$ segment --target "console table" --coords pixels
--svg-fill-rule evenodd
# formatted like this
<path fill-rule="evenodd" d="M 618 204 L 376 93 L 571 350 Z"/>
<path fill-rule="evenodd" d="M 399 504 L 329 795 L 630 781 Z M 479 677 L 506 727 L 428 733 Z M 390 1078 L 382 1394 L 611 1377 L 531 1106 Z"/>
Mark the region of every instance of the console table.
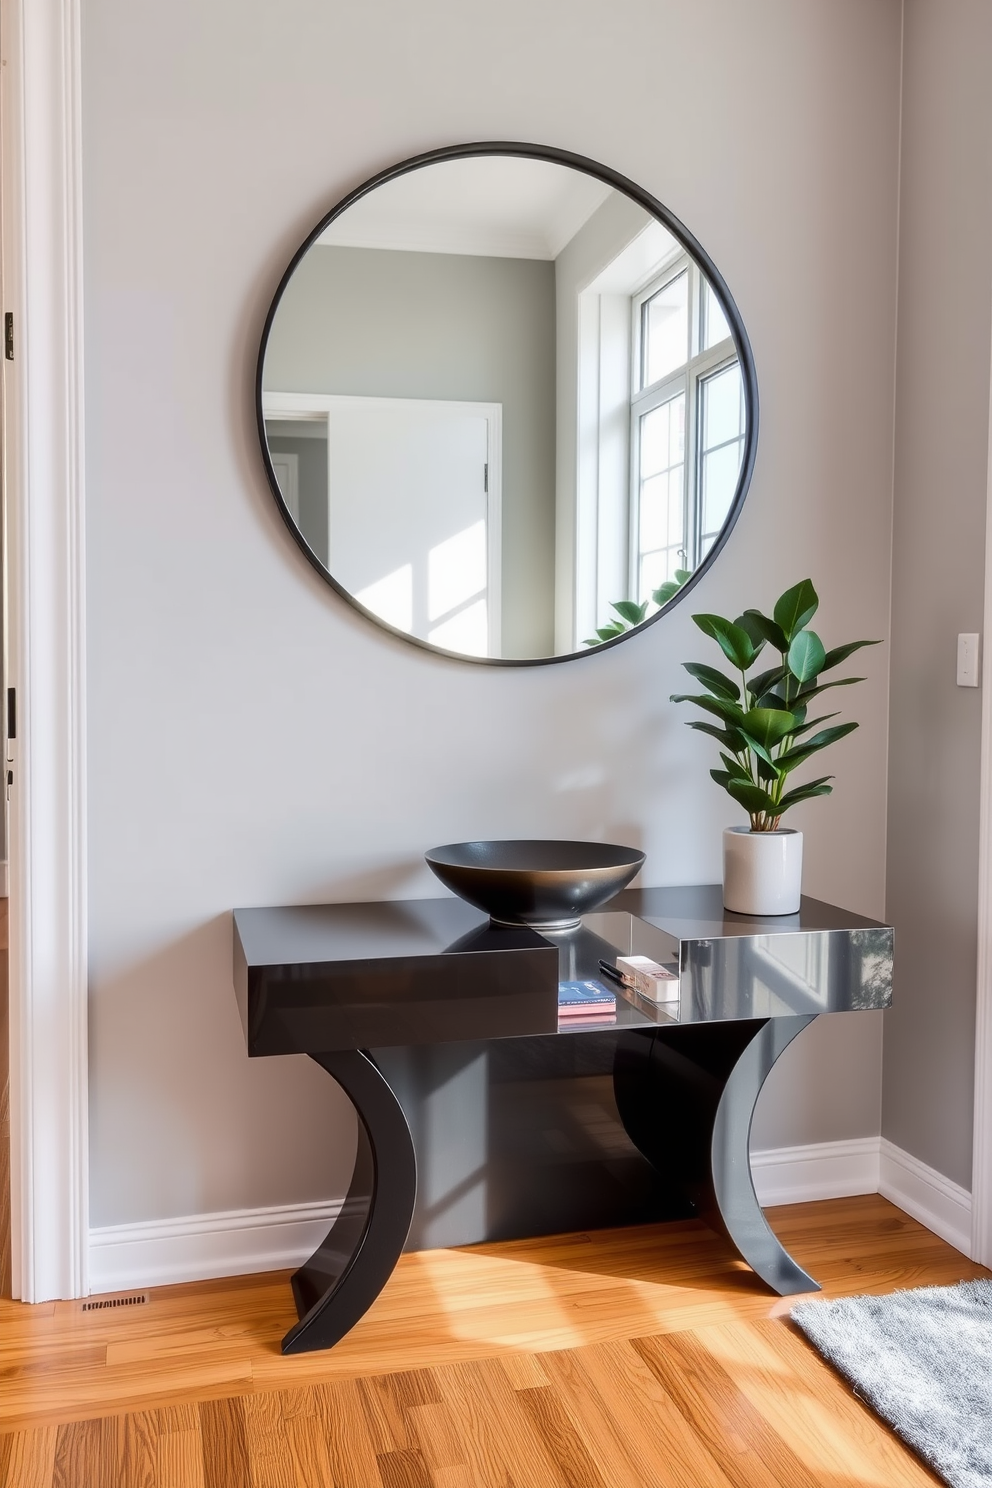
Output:
<path fill-rule="evenodd" d="M 885 1008 L 891 1002 L 892 928 L 807 898 L 796 915 L 754 919 L 726 912 L 717 886 L 626 890 L 571 930 L 553 933 L 491 926 L 485 914 L 456 899 L 235 910 L 234 979 L 249 1056 L 308 1053 L 345 1089 L 359 1117 L 356 1168 L 342 1210 L 316 1254 L 292 1277 L 299 1321 L 283 1340 L 284 1353 L 331 1347 L 359 1320 L 382 1289 L 404 1247 L 416 1249 L 697 1214 L 722 1231 L 765 1283 L 782 1296 L 819 1288 L 775 1239 L 758 1204 L 750 1175 L 748 1140 L 756 1099 L 771 1067 L 791 1041 L 818 1015 Z M 656 1004 L 618 988 L 616 1016 L 558 1022 L 558 980 L 601 978 L 599 960 L 646 954 L 678 974 L 678 1002 Z"/>

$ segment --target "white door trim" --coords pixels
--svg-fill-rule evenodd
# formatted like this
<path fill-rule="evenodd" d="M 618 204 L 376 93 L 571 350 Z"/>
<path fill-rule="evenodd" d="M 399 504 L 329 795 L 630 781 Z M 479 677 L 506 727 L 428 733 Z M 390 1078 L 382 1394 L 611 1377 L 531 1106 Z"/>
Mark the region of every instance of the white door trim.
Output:
<path fill-rule="evenodd" d="M 982 647 L 982 731 L 979 824 L 978 919 L 975 1082 L 972 1190 L 972 1257 L 987 1266 L 992 1265 L 992 657 L 989 650 L 992 637 L 992 377 L 990 373 L 990 408 L 987 482 L 984 613 Z"/>
<path fill-rule="evenodd" d="M 0 33 L 4 61 L 1 105 L 4 311 L 14 314 L 14 361 L 2 361 L 8 573 L 9 681 L 17 690 L 17 738 L 13 745 L 10 829 L 12 1251 L 14 1294 L 27 1302 L 84 1295 L 87 1289 L 88 1212 L 84 568 L 84 502 L 79 0 L 2 0 Z"/>

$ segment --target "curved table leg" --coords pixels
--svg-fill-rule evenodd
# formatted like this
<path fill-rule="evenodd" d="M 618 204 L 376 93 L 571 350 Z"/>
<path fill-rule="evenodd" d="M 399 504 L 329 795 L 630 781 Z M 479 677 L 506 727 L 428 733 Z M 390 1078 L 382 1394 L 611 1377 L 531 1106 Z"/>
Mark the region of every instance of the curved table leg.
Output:
<path fill-rule="evenodd" d="M 409 1231 L 416 1194 L 416 1159 L 412 1138 L 402 1107 L 369 1055 L 358 1050 L 310 1055 L 344 1088 L 359 1116 L 356 1166 L 342 1210 L 316 1253 L 293 1275 L 292 1284 L 300 1321 L 283 1337 L 282 1351 L 287 1354 L 328 1348 L 340 1340 L 366 1312 L 392 1273 Z"/>
<path fill-rule="evenodd" d="M 749 1138 L 755 1104 L 767 1074 L 780 1055 L 815 1014 L 661 1029 L 650 1034 L 632 1034 L 619 1041 L 614 1071 L 614 1088 L 621 1119 L 634 1144 L 665 1178 L 688 1195 L 700 1217 L 725 1234 L 745 1261 L 775 1291 L 784 1296 L 820 1288 L 787 1253 L 769 1227 L 755 1195 L 749 1161 Z"/>

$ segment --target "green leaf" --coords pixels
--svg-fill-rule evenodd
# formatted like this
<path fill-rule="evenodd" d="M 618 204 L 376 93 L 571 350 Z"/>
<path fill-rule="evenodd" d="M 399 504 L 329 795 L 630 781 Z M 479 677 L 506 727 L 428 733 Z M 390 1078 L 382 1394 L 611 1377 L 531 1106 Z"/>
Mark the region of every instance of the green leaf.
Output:
<path fill-rule="evenodd" d="M 740 726 L 747 735 L 756 740 L 768 751 L 794 730 L 795 720 L 793 713 L 782 709 L 764 708 L 753 708 L 744 713 Z"/>
<path fill-rule="evenodd" d="M 774 766 L 769 764 L 758 755 L 756 759 L 757 774 L 760 781 L 767 783 L 775 783 L 779 778 L 779 773 L 777 767 L 777 762 Z"/>
<path fill-rule="evenodd" d="M 793 730 L 793 738 L 798 737 L 826 722 L 831 718 L 838 716 L 837 711 L 807 722 L 803 722 L 801 726 Z M 804 711 L 796 709 L 795 712 Z"/>
<path fill-rule="evenodd" d="M 824 730 L 810 738 L 806 743 L 788 751 L 777 757 L 776 765 L 781 773 L 789 773 L 803 763 L 815 753 L 851 733 L 859 726 L 856 722 L 850 722 Z"/>
<path fill-rule="evenodd" d="M 718 740 L 724 748 L 734 753 L 743 753 L 747 745 L 743 735 L 733 729 L 721 730 L 714 725 L 701 721 L 693 720 L 686 723 L 688 727 L 704 733 Z"/>
<path fill-rule="evenodd" d="M 819 695 L 826 690 L 837 687 L 851 685 L 865 681 L 864 677 L 852 677 L 819 684 L 815 686 L 803 686 L 800 690 L 795 701 L 806 704 L 813 698 Z"/>
<path fill-rule="evenodd" d="M 746 731 L 742 729 L 742 733 L 748 747 L 757 757 L 760 761 L 764 761 L 770 770 L 774 770 L 775 762 L 772 756 L 767 748 L 757 740 L 750 736 Z"/>
<path fill-rule="evenodd" d="M 822 729 L 804 744 L 799 744 L 779 756 L 775 761 L 776 765 L 787 765 L 791 769 L 796 769 L 796 765 L 802 765 L 801 754 L 805 760 L 829 744 L 834 744 L 851 734 L 858 728 L 857 723 L 835 723 L 832 729 Z M 791 759 L 795 763 L 788 763 Z"/>
<path fill-rule="evenodd" d="M 753 612 L 746 612 L 736 618 L 735 625 L 746 633 L 750 639 L 754 648 L 754 656 L 758 657 L 766 642 L 766 637 L 753 621 Z"/>
<path fill-rule="evenodd" d="M 751 780 L 751 775 L 745 766 L 738 760 L 733 758 L 729 755 L 721 752 L 721 758 L 730 777 L 747 780 Z"/>
<path fill-rule="evenodd" d="M 780 808 L 766 791 L 759 786 L 731 779 L 724 787 L 730 795 L 742 805 L 751 814 L 768 814 L 774 817 L 780 813 Z"/>
<path fill-rule="evenodd" d="M 787 676 L 787 669 L 779 665 L 757 675 L 748 681 L 748 692 L 755 701 L 752 705 L 757 705 L 757 699 L 766 695 Z"/>
<path fill-rule="evenodd" d="M 829 670 L 838 665 L 859 649 L 868 646 L 878 645 L 882 642 L 874 640 L 864 640 L 850 643 L 827 651 L 821 671 Z"/>
<path fill-rule="evenodd" d="M 652 592 L 652 600 L 660 607 L 666 605 L 678 592 L 681 586 L 672 581 L 667 581 Z"/>
<path fill-rule="evenodd" d="M 644 620 L 647 610 L 647 600 L 641 604 L 628 600 L 623 600 L 610 603 L 612 607 L 622 619 L 632 626 L 639 624 Z"/>
<path fill-rule="evenodd" d="M 728 699 L 704 695 L 671 695 L 670 701 L 677 703 L 686 702 L 693 703 L 718 717 L 735 726 L 740 727 L 745 714 L 738 704 Z"/>
<path fill-rule="evenodd" d="M 691 571 L 681 569 L 677 569 L 673 579 L 663 583 L 652 594 L 652 598 L 659 606 L 663 606 L 673 598 L 691 576 Z"/>
<path fill-rule="evenodd" d="M 822 669 L 826 654 L 822 643 L 816 633 L 808 630 L 801 630 L 793 639 L 788 649 L 788 663 L 790 671 L 802 683 L 806 683 L 814 679 Z"/>
<path fill-rule="evenodd" d="M 704 664 L 683 662 L 684 669 L 716 696 L 736 701 L 740 699 L 741 690 L 738 684 L 716 669 Z"/>
<path fill-rule="evenodd" d="M 751 640 L 747 633 L 735 624 L 719 616 L 707 614 L 699 614 L 692 617 L 697 626 L 707 635 L 716 640 L 732 664 L 743 672 L 752 665 L 756 654 Z"/>
<path fill-rule="evenodd" d="M 749 634 L 756 635 L 773 646 L 778 651 L 784 653 L 788 650 L 788 641 L 782 629 L 776 622 L 755 609 L 748 609 L 736 622 L 747 630 Z"/>
<path fill-rule="evenodd" d="M 810 579 L 805 579 L 784 593 L 774 605 L 774 620 L 783 632 L 788 643 L 791 643 L 796 634 L 811 620 L 818 607 L 818 597 Z"/>
<path fill-rule="evenodd" d="M 835 777 L 830 776 L 821 778 L 786 793 L 776 807 L 779 816 L 787 810 L 805 800 L 832 793 L 832 786 L 826 783 Z"/>

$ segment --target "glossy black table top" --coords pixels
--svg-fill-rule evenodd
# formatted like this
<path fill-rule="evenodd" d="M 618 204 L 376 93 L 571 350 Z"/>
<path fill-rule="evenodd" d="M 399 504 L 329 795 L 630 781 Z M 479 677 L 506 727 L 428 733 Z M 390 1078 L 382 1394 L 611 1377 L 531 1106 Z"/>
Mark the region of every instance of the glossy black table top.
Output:
<path fill-rule="evenodd" d="M 805 897 L 798 915 L 751 919 L 724 911 L 720 886 L 626 890 L 572 931 L 551 933 L 490 927 L 487 916 L 455 898 L 238 910 L 235 914 L 235 981 L 250 1054 L 266 1054 L 422 1044 L 555 1033 L 580 1036 L 585 1032 L 880 1008 L 891 1001 L 892 930 L 871 920 Z M 558 1020 L 558 980 L 603 979 L 598 962 L 626 954 L 646 955 L 678 972 L 679 1000 L 658 1005 L 608 984 L 617 997 L 617 1013 L 602 1019 Z"/>

